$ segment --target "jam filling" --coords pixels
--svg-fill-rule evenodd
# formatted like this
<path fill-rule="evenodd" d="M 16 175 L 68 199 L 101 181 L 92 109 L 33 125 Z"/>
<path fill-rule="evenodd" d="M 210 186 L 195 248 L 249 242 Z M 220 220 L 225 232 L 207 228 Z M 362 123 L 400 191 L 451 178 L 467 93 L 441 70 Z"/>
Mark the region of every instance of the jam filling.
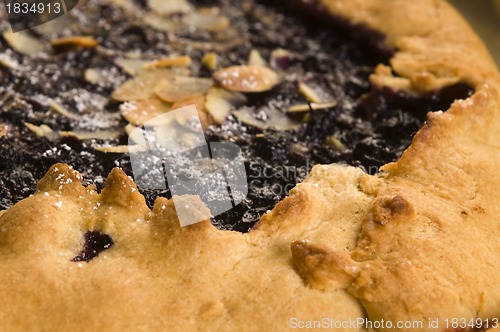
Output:
<path fill-rule="evenodd" d="M 114 89 L 130 77 L 113 60 L 132 50 L 148 57 L 161 57 L 175 53 L 189 55 L 193 60 L 193 76 L 211 77 L 211 72 L 200 65 L 204 54 L 210 51 L 218 51 L 222 67 L 245 64 L 251 50 L 258 50 L 264 59 L 269 59 L 274 50 L 281 48 L 294 55 L 282 57 L 279 65 L 285 79 L 270 91 L 246 95 L 245 112 L 258 115 L 263 123 L 275 120 L 277 114 L 298 125 L 292 128 L 258 127 L 232 114 L 221 126 L 212 125 L 204 132 L 208 142 L 229 141 L 239 145 L 245 162 L 249 191 L 245 200 L 232 209 L 213 218 L 213 223 L 220 228 L 247 232 L 262 215 L 287 195 L 290 189 L 305 178 L 315 164 L 342 163 L 357 166 L 372 174 L 382 165 L 398 159 L 411 142 L 413 134 L 421 127 L 429 111 L 446 110 L 454 100 L 468 98 L 474 90 L 465 84 L 457 84 L 418 98 L 405 92 L 373 88 L 367 79 L 378 63 L 388 63 L 392 51 L 383 44 L 383 36 L 365 27 L 349 25 L 346 20 L 330 17 L 312 2 L 299 0 L 301 12 L 309 15 L 295 15 L 296 6 L 268 5 L 263 1 L 245 0 L 235 4 L 227 0 L 209 1 L 197 0 L 195 6 L 215 6 L 230 19 L 231 28 L 224 32 L 212 33 L 184 28 L 169 34 L 147 25 L 126 11 L 101 4 L 81 6 L 70 12 L 75 22 L 71 27 L 73 35 L 92 35 L 98 38 L 102 49 L 76 49 L 54 52 L 47 57 L 28 58 L 11 50 L 6 40 L 0 38 L 0 55 L 19 65 L 17 70 L 0 64 L 0 123 L 7 123 L 12 130 L 0 140 L 0 209 L 5 209 L 34 192 L 36 183 L 55 162 L 69 163 L 100 189 L 112 167 L 121 167 L 128 175 L 133 176 L 129 155 L 98 152 L 95 147 L 100 144 L 120 145 L 128 142 L 125 132 L 116 138 L 84 140 L 71 137 L 56 138 L 38 137 L 26 127 L 25 122 L 63 131 L 123 130 L 126 124 L 118 112 L 119 104 L 109 98 Z M 303 113 L 286 114 L 290 106 L 309 102 L 298 90 L 296 81 L 303 81 L 317 87 L 335 101 L 335 106 Z M 85 234 L 85 248 L 73 261 L 88 261 L 113 244 L 109 236 L 95 232 Z M 56 101 L 77 114 L 79 119 L 69 118 L 51 110 L 51 101 Z M 171 197 L 170 190 L 142 190 L 150 207 L 158 196 Z M 83 79 L 85 71 L 90 68 L 97 69 L 103 74 L 99 81 L 91 83 Z M 217 39 L 237 41 L 222 50 L 212 46 Z M 34 38 L 48 38 L 35 29 Z M 6 23 L 0 23 L 1 30 L 7 29 Z M 145 163 L 151 157 L 144 154 Z"/>
<path fill-rule="evenodd" d="M 114 243 L 109 235 L 94 231 L 90 231 L 84 234 L 84 246 L 81 252 L 77 256 L 72 259 L 73 262 L 79 262 L 83 261 L 88 262 L 95 258 L 103 251 L 110 248 Z"/>

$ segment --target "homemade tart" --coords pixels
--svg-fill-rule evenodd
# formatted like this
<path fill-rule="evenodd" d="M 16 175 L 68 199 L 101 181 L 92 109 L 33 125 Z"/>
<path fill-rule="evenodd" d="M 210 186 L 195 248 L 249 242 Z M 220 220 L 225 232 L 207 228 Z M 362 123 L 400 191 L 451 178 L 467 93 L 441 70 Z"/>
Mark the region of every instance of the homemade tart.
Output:
<path fill-rule="evenodd" d="M 114 0 L 85 2 L 65 16 L 65 33 L 58 31 L 60 22 L 20 35 L 3 33 L 0 76 L 0 154 L 0 201 L 6 212 L 0 212 L 0 316 L 4 330 L 285 330 L 302 327 L 325 327 L 340 331 L 397 330 L 484 330 L 496 326 L 500 315 L 500 282 L 499 278 L 500 232 L 496 166 L 500 161 L 499 73 L 482 43 L 453 8 L 441 0 L 333 0 L 295 1 L 291 4 L 225 1 L 188 3 L 183 1 L 136 3 Z M 241 146 L 249 179 L 257 180 L 244 203 L 226 213 L 188 227 L 180 227 L 170 192 L 138 189 L 131 178 L 130 158 L 122 152 L 142 153 L 124 145 L 131 126 L 139 127 L 154 115 L 188 104 L 196 104 L 208 141 L 229 140 Z M 249 65 L 258 72 L 255 87 L 225 80 L 228 70 L 243 74 L 249 53 Z M 202 215 L 207 209 L 197 197 L 177 197 Z M 270 181 L 283 187 L 300 182 L 292 191 L 270 192 L 266 170 L 271 170 Z M 208 105 L 211 98 L 230 106 L 222 115 Z M 275 173 L 282 169 L 307 171 L 284 174 Z M 34 192 L 34 181 L 47 171 Z M 209 4 L 218 9 L 198 9 Z"/>

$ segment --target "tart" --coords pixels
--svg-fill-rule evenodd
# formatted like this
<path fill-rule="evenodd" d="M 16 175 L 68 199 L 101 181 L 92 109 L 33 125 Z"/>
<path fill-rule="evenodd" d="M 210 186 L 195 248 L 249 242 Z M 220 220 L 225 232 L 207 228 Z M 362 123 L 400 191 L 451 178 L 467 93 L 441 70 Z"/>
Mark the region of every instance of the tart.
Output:
<path fill-rule="evenodd" d="M 0 218 L 0 316 L 5 330 L 247 330 L 330 329 L 342 331 L 402 331 L 483 330 L 496 327 L 500 317 L 499 238 L 498 184 L 499 74 L 485 47 L 463 19 L 443 0 L 365 0 L 361 1 L 327 0 L 280 2 L 240 1 L 147 1 L 86 1 L 55 22 L 21 34 L 3 33 L 0 76 L 0 149 L 3 156 L 0 171 L 2 212 Z M 208 142 L 230 141 L 240 147 L 249 183 L 248 196 L 234 208 L 214 216 L 200 196 L 173 196 L 171 189 L 142 187 L 134 184 L 133 159 L 153 163 L 134 133 L 156 117 L 194 104 Z M 204 221 L 182 228 L 178 216 L 181 204 Z M 187 132 L 191 122 L 183 116 L 175 119 Z"/>

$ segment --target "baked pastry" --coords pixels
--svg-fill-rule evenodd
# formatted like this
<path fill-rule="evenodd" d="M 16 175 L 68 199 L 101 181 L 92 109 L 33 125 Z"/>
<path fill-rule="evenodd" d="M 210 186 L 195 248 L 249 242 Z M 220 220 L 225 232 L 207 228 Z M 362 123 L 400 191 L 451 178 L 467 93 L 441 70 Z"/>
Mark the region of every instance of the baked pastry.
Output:
<path fill-rule="evenodd" d="M 500 246 L 496 187 L 500 181 L 495 172 L 498 156 L 500 80 L 495 66 L 482 43 L 458 14 L 442 0 L 298 1 L 315 20 L 326 19 L 361 39 L 352 54 L 339 48 L 356 65 L 363 44 L 372 52 L 366 65 L 391 60 L 376 67 L 370 77 L 371 87 L 352 74 L 342 83 L 355 85 L 355 93 L 335 94 L 337 106 L 328 105 L 326 115 L 311 114 L 303 132 L 286 124 L 283 130 L 264 127 L 253 118 L 233 116 L 226 124 L 210 127 L 208 137 L 222 138 L 236 122 L 259 129 L 248 143 L 258 154 L 286 141 L 289 129 L 299 137 L 281 156 L 279 149 L 271 157 L 300 160 L 306 149 L 312 156 L 340 156 L 349 163 L 375 167 L 386 158 L 397 158 L 409 137 L 396 139 L 394 156 L 380 144 L 392 144 L 382 135 L 396 135 L 405 124 L 411 130 L 414 119 L 422 118 L 422 111 L 432 111 L 399 160 L 386 164 L 376 176 L 365 173 L 360 167 L 335 164 L 318 166 L 247 233 L 216 229 L 209 220 L 181 228 L 172 199 L 157 197 L 151 209 L 133 181 L 119 168 L 112 169 L 101 192 L 95 185 L 82 186 L 82 176 L 68 165 L 54 164 L 38 184 L 35 194 L 10 207 L 0 216 L 0 316 L 5 330 L 71 329 L 110 330 L 280 330 L 322 327 L 345 331 L 390 330 L 469 330 L 496 327 L 500 313 L 500 282 L 497 277 Z M 158 43 L 158 30 L 170 28 L 160 15 L 148 17 L 157 26 L 143 36 L 144 29 L 133 29 L 120 19 L 137 8 L 127 2 L 114 1 L 75 11 L 83 35 L 91 25 L 109 26 L 108 20 L 95 20 L 95 15 L 109 18 L 127 38 L 105 38 L 117 30 L 107 29 L 96 39 L 58 40 L 52 45 L 86 49 L 57 55 L 67 62 L 100 65 L 130 43 L 137 42 L 139 48 Z M 24 115 L 23 103 L 36 102 L 45 111 L 38 94 L 52 95 L 56 83 L 77 102 L 84 91 L 68 89 L 87 85 L 77 80 L 50 81 L 34 88 L 16 80 L 15 67 L 33 63 L 33 72 L 45 59 L 14 56 L 3 59 L 2 90 L 12 84 L 20 95 L 3 97 L 5 132 L 1 147 L 11 147 L 6 157 L 23 153 L 11 149 L 23 140 L 11 128 L 19 128 L 35 113 Z M 88 143 L 68 119 L 77 116 L 55 104 L 50 104 L 63 118 L 47 117 L 27 127 L 44 138 L 39 143 L 53 159 L 78 161 L 76 167 L 89 175 L 114 165 L 114 157 L 94 153 L 96 142 Z M 251 103 L 268 106 L 273 92 L 289 92 L 288 72 L 305 68 L 317 74 L 331 64 L 316 47 L 332 30 L 323 26 L 318 41 L 308 44 L 317 55 L 299 59 L 297 67 L 282 68 L 285 79 L 267 95 L 247 95 Z M 90 100 L 98 101 L 97 95 L 113 92 L 115 99 L 130 98 L 133 93 L 144 94 L 145 89 L 114 90 L 121 82 L 103 80 L 114 72 L 99 73 L 77 66 L 66 70 L 71 74 L 86 71 L 88 81 L 97 80 Z M 333 118 L 357 115 L 361 111 L 360 119 L 349 121 L 355 144 L 336 154 L 331 151 L 349 143 L 345 137 L 322 137 L 318 129 L 331 124 Z M 267 16 L 264 7 L 247 0 L 239 4 L 246 15 L 229 17 L 234 20 L 255 12 L 271 27 L 281 24 L 285 16 Z M 208 212 L 198 197 L 184 196 L 176 198 L 204 216 Z M 290 35 L 282 31 L 284 37 L 261 41 L 262 52 L 289 42 Z M 216 33 L 227 28 L 227 20 L 210 17 L 216 24 L 203 27 Z M 351 97 L 364 107 L 343 114 Z M 22 195 L 3 173 L 4 190 Z M 203 33 L 191 47 L 212 47 Z M 164 16 L 169 7 L 151 0 L 149 4 Z M 22 52 L 22 47 L 5 34 L 3 42 Z M 42 159 L 22 157 L 26 169 Z M 240 6 L 220 1 L 222 13 Z M 123 112 L 128 122 L 138 121 L 139 114 Z M 181 11 L 192 11 L 190 4 L 175 0 Z M 229 88 L 219 72 L 213 75 L 221 86 Z M 189 62 L 185 57 L 166 60 L 167 64 Z M 333 147 L 326 152 L 319 150 L 327 138 Z M 254 210 L 266 207 L 250 196 Z M 342 81 L 343 75 L 334 76 L 321 82 Z M 380 147 L 373 153 L 364 153 L 364 146 Z M 145 65 L 155 67 L 165 65 L 162 59 Z M 173 45 L 186 46 L 178 34 Z M 224 46 L 231 41 L 231 35 L 221 37 Z M 7 170 L 15 157 L 1 165 Z M 362 135 L 380 138 L 377 144 Z M 387 124 L 401 116 L 398 126 Z M 18 167 L 12 176 L 22 180 Z M 357 128 L 364 121 L 374 127 Z M 364 65 L 353 72 L 366 73 Z M 284 107 L 294 107 L 293 97 Z M 213 122 L 217 114 L 206 112 Z M 239 229 L 236 222 L 224 226 Z M 343 127 L 334 122 L 333 131 Z M 190 24 L 207 24 L 203 19 Z M 230 220 L 230 213 L 218 218 Z"/>

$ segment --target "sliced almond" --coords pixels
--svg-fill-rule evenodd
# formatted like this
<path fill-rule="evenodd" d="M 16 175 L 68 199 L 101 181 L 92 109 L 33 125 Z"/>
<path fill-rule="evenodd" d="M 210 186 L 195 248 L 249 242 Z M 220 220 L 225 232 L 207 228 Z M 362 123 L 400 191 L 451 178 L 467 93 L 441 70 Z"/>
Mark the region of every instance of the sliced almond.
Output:
<path fill-rule="evenodd" d="M 298 86 L 299 91 L 309 102 L 321 104 L 322 103 L 328 103 L 333 101 L 333 97 L 325 91 L 318 85 L 311 82 L 307 83 L 303 81 L 299 81 Z"/>
<path fill-rule="evenodd" d="M 146 99 L 153 97 L 155 88 L 163 81 L 175 77 L 175 72 L 168 69 L 155 69 L 157 70 L 142 72 L 132 79 L 126 82 L 116 89 L 112 94 L 112 98 L 118 101 L 126 101 Z"/>
<path fill-rule="evenodd" d="M 79 117 L 78 115 L 71 112 L 64 106 L 62 104 L 55 102 L 51 102 L 50 105 L 50 109 L 62 115 L 67 118 L 72 119 L 78 119 Z"/>
<path fill-rule="evenodd" d="M 22 68 L 16 59 L 10 56 L 5 53 L 1 53 L 0 56 L 0 65 L 6 68 L 14 70 L 17 70 Z"/>
<path fill-rule="evenodd" d="M 54 140 L 58 138 L 58 134 L 51 129 L 51 128 L 46 125 L 43 124 L 39 126 L 26 122 L 25 121 L 25 126 L 37 136 L 40 137 L 45 137 L 50 140 Z"/>
<path fill-rule="evenodd" d="M 147 60 L 139 59 L 117 59 L 116 61 L 115 59 L 115 64 L 128 74 L 132 76 L 134 76 L 144 69 L 144 65 L 148 62 Z"/>
<path fill-rule="evenodd" d="M 249 55 L 248 61 L 248 65 L 251 66 L 267 66 L 267 62 L 263 59 L 259 51 L 254 49 L 252 49 Z"/>
<path fill-rule="evenodd" d="M 195 95 L 197 96 L 193 96 L 182 99 L 176 102 L 172 105 L 172 109 L 177 109 L 194 104 L 197 108 L 198 111 L 205 111 L 205 97 L 201 95 Z"/>
<path fill-rule="evenodd" d="M 71 131 L 61 131 L 60 130 L 59 135 L 63 137 L 71 137 L 75 138 L 79 140 L 100 139 L 102 140 L 115 139 L 119 137 L 122 133 L 122 131 L 115 130 L 115 131 L 110 130 L 106 130 L 104 131 L 85 132 Z"/>
<path fill-rule="evenodd" d="M 307 112 L 317 110 L 325 109 L 334 107 L 338 104 L 335 102 L 331 102 L 327 103 L 319 103 L 301 104 L 292 106 L 288 108 L 288 112 L 291 113 L 296 113 Z"/>
<path fill-rule="evenodd" d="M 186 67 L 190 65 L 192 63 L 192 59 L 188 56 L 181 56 L 179 57 L 164 58 L 148 62 L 143 65 L 144 68 L 149 69 L 164 67 Z"/>
<path fill-rule="evenodd" d="M 53 48 L 72 48 L 76 47 L 93 48 L 97 46 L 98 44 L 97 40 L 90 36 L 73 36 L 69 37 L 65 37 L 54 39 L 51 41 Z"/>
<path fill-rule="evenodd" d="M 142 9 L 132 1 L 130 0 L 107 0 L 107 2 L 115 7 L 119 8 L 123 10 L 127 13 L 136 13 Z"/>
<path fill-rule="evenodd" d="M 151 98 L 147 99 L 127 102 L 121 105 L 120 106 L 120 112 L 123 117 L 130 123 L 140 126 L 155 117 L 164 114 L 168 112 L 172 109 L 171 104 L 166 103 L 161 100 L 157 98 Z"/>
<path fill-rule="evenodd" d="M 300 81 L 298 84 L 299 92 L 309 101 L 313 103 L 319 103 L 321 102 L 321 98 L 319 94 L 312 87 L 308 85 L 304 82 Z"/>
<path fill-rule="evenodd" d="M 213 74 L 214 79 L 222 86 L 228 90 L 242 92 L 263 92 L 271 89 L 280 82 L 277 74 L 269 68 L 260 66 L 233 66 L 231 67 L 225 68 L 218 71 Z"/>
<path fill-rule="evenodd" d="M 115 57 L 122 53 L 119 52 L 119 51 L 109 48 L 107 48 L 99 45 L 95 48 L 97 54 L 108 57 Z"/>
<path fill-rule="evenodd" d="M 5 136 L 9 133 L 10 129 L 10 128 L 7 124 L 1 123 L 0 124 L 0 138 L 4 137 Z"/>
<path fill-rule="evenodd" d="M 297 130 L 303 122 L 291 119 L 286 115 L 274 109 L 263 109 L 256 112 L 254 109 L 246 108 L 241 110 L 235 111 L 232 114 L 240 121 L 245 124 L 258 128 L 262 130 L 273 128 L 280 131 L 293 130 Z"/>
<path fill-rule="evenodd" d="M 146 66 L 146 64 L 150 64 L 155 61 L 146 60 L 139 58 L 125 58 L 121 59 L 116 59 L 115 64 L 128 74 L 132 76 L 136 76 L 143 73 L 150 73 L 158 68 L 150 65 Z M 188 68 L 180 67 L 174 67 L 170 66 L 172 67 L 168 69 L 162 69 L 162 72 L 169 72 L 173 77 L 174 75 L 181 76 L 189 76 L 192 74 Z"/>
<path fill-rule="evenodd" d="M 340 151 L 344 150 L 345 148 L 344 144 L 335 136 L 333 134 L 326 139 L 326 143 L 334 148 L 335 150 Z"/>
<path fill-rule="evenodd" d="M 230 20 L 225 16 L 220 14 L 215 10 L 199 10 L 199 11 L 191 13 L 183 17 L 183 23 L 192 27 L 212 32 L 222 31 L 230 27 Z"/>
<path fill-rule="evenodd" d="M 208 53 L 203 56 L 202 63 L 205 67 L 211 71 L 215 71 L 218 67 L 218 56 L 216 53 L 212 52 L 211 52 L 209 53 Z"/>
<path fill-rule="evenodd" d="M 166 16 L 181 13 L 190 13 L 193 9 L 192 5 L 186 0 L 148 0 L 148 5 L 151 10 L 157 14 Z"/>
<path fill-rule="evenodd" d="M 135 126 L 131 124 L 129 124 L 125 126 L 125 131 L 131 140 L 135 143 L 142 147 L 147 148 L 148 145 L 144 137 L 144 135 L 140 132 L 143 130 L 138 130 L 138 127 Z"/>
<path fill-rule="evenodd" d="M 105 153 L 115 153 L 119 154 L 136 153 L 145 151 L 145 148 L 142 147 L 138 145 L 119 145 L 115 146 L 98 146 L 94 149 L 97 151 Z"/>
<path fill-rule="evenodd" d="M 216 124 L 222 124 L 233 109 L 242 105 L 246 102 L 247 98 L 242 94 L 238 92 L 230 91 L 217 87 L 212 87 L 207 93 L 205 106 L 207 111 L 212 117 Z"/>
<path fill-rule="evenodd" d="M 177 122 L 178 123 L 185 128 L 190 130 L 191 131 L 195 132 L 199 132 L 203 129 L 201 125 L 201 121 L 197 115 L 192 115 L 186 112 L 182 112 L 180 111 L 175 113 L 175 117 Z"/>
<path fill-rule="evenodd" d="M 33 28 L 39 34 L 48 36 L 54 34 L 60 33 L 62 31 L 71 29 L 74 23 L 76 18 L 72 16 L 68 15 L 62 15 L 47 22 Z"/>
<path fill-rule="evenodd" d="M 142 16 L 143 18 L 142 22 L 143 22 L 153 28 L 161 31 L 168 32 L 175 32 L 176 29 L 178 24 L 172 20 L 153 13 L 147 13 Z"/>
<path fill-rule="evenodd" d="M 125 127 L 125 131 L 128 136 L 130 136 L 138 127 L 133 125 L 129 123 Z"/>
<path fill-rule="evenodd" d="M 212 51 L 220 53 L 224 53 L 239 46 L 243 45 L 242 38 L 234 38 L 227 40 L 218 42 L 216 41 L 195 41 L 191 39 L 177 38 L 173 37 L 171 41 L 171 45 L 182 52 L 187 47 L 198 50 L 207 51 Z"/>
<path fill-rule="evenodd" d="M 186 106 L 195 105 L 198 113 L 199 120 L 201 123 L 203 130 L 206 130 L 213 122 L 211 115 L 207 111 L 205 107 L 205 97 L 200 95 L 201 96 L 194 96 L 182 99 L 178 101 L 172 105 L 172 109 L 178 109 Z M 193 129 L 192 126 L 192 121 L 191 121 L 185 117 L 179 116 L 176 112 L 176 119 L 180 124 L 189 129 Z"/>
<path fill-rule="evenodd" d="M 187 77 L 177 76 L 177 77 L 161 82 L 154 90 L 154 92 L 158 97 L 164 101 L 169 102 L 175 102 L 192 96 L 201 95 L 205 94 L 208 90 L 213 84 L 213 80 L 211 79 L 194 77 Z"/>
<path fill-rule="evenodd" d="M 84 73 L 84 77 L 85 81 L 90 83 L 92 84 L 96 84 L 104 80 L 99 70 L 94 68 L 88 68 L 90 69 L 86 69 Z"/>
<path fill-rule="evenodd" d="M 6 42 L 16 51 L 22 54 L 30 56 L 48 51 L 46 45 L 39 40 L 35 38 L 27 31 L 23 31 L 15 33 L 8 31 L 3 31 L 2 35 Z"/>
<path fill-rule="evenodd" d="M 289 151 L 294 154 L 299 155 L 304 155 L 310 152 L 310 150 L 307 146 L 300 143 L 294 143 L 290 142 L 288 145 Z"/>

